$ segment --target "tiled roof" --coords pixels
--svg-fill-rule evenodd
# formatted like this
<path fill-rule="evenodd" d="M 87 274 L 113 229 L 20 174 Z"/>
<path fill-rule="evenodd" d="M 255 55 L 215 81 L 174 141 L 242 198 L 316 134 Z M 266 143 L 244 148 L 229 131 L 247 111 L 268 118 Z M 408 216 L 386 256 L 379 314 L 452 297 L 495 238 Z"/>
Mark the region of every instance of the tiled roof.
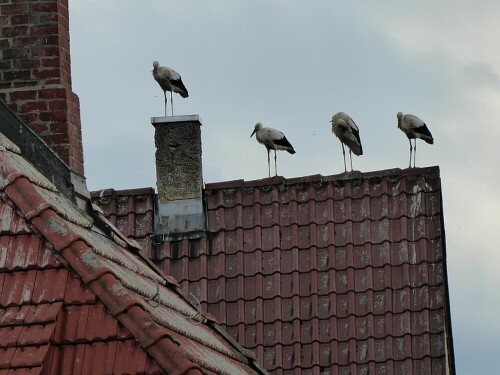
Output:
<path fill-rule="evenodd" d="M 153 225 L 154 205 L 154 188 L 142 188 L 138 189 L 133 189 L 117 191 L 113 189 L 107 189 L 91 193 L 94 202 L 96 202 L 102 207 L 106 207 L 106 217 L 120 232 L 124 233 L 130 238 L 138 242 L 142 248 L 151 259 L 152 255 L 152 246 L 151 237 L 154 231 Z"/>
<path fill-rule="evenodd" d="M 247 374 L 262 373 L 247 351 L 236 344 L 213 320 L 199 314 L 199 308 L 187 299 L 172 278 L 162 274 L 140 250 L 136 242 L 123 236 L 103 216 L 88 217 L 68 202 L 47 179 L 23 159 L 17 147 L 0 133 L 0 374 L 200 374 Z M 134 216 L 141 215 L 138 209 Z"/>
<path fill-rule="evenodd" d="M 163 270 L 177 279 L 181 286 L 200 299 L 202 304 L 237 341 L 255 352 L 260 363 L 273 374 L 421 374 L 429 375 L 454 373 L 446 268 L 445 245 L 439 168 L 433 167 L 407 170 L 398 169 L 368 173 L 354 173 L 323 177 L 318 175 L 295 179 L 275 178 L 246 182 L 242 180 L 206 185 L 205 194 L 208 211 L 208 238 L 161 243 L 154 246 L 154 257 Z M 102 206 L 106 215 L 115 215 L 110 201 Z"/>

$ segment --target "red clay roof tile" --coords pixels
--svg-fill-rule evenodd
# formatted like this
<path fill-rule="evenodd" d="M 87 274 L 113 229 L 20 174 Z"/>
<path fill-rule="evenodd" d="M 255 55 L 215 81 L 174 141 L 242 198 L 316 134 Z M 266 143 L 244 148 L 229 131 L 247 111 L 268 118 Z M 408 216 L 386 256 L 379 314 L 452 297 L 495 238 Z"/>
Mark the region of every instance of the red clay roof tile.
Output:
<path fill-rule="evenodd" d="M 0 234 L 4 233 L 15 234 L 27 233 L 31 233 L 31 230 L 24 219 L 21 218 L 16 214 L 11 206 L 6 204 L 0 206 L 0 216 L 2 219 L 0 222 Z M 5 238 L 10 238 L 6 236 Z"/>
<path fill-rule="evenodd" d="M 139 243 L 141 247 L 145 252 L 147 256 L 152 257 L 152 246 L 150 237 L 153 233 L 153 219 L 154 205 L 152 197 L 154 196 L 154 189 L 149 188 L 143 189 L 134 189 L 121 191 L 117 191 L 110 189 L 92 193 L 91 195 L 94 202 L 99 204 L 108 220 L 122 232 Z"/>

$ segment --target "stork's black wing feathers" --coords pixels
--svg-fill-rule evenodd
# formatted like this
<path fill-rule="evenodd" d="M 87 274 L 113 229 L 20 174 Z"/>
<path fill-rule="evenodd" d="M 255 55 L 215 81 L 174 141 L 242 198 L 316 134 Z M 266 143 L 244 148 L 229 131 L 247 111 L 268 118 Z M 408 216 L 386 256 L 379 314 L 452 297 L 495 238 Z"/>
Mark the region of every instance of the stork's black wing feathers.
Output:
<path fill-rule="evenodd" d="M 278 139 L 274 139 L 273 142 L 277 145 L 290 148 L 290 150 L 286 150 L 290 153 L 294 155 L 295 151 L 293 147 L 290 142 L 289 142 L 285 136 L 282 137 L 284 138 Z"/>
<path fill-rule="evenodd" d="M 427 127 L 425 123 L 422 126 L 414 128 L 414 130 L 415 132 L 432 138 L 432 135 Z"/>
<path fill-rule="evenodd" d="M 170 81 L 173 87 L 174 87 L 178 90 L 174 90 L 177 92 L 184 98 L 188 97 L 188 91 L 184 84 L 183 85 L 182 79 L 177 79 L 179 80 L 172 80 Z"/>
<path fill-rule="evenodd" d="M 359 130 L 353 128 L 352 131 L 353 134 L 357 140 L 359 144 L 359 147 L 360 151 L 359 155 L 361 155 L 363 154 L 361 142 L 359 132 Z"/>

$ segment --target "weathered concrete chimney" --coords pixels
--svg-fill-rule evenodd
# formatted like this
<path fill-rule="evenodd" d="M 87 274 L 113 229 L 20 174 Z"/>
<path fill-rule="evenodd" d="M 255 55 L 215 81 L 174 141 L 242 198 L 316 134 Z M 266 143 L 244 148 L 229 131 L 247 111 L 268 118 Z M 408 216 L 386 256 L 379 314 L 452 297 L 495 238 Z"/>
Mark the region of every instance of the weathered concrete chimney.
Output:
<path fill-rule="evenodd" d="M 70 168 L 81 176 L 84 176 L 79 100 L 72 90 L 71 79 L 69 25 L 68 0 L 46 0 L 42 1 L 24 0 L 7 0 L 0 3 L 0 96 L 14 113 L 46 142 Z"/>
<path fill-rule="evenodd" d="M 175 240 L 183 238 L 197 238 L 205 235 L 205 219 L 202 192 L 203 188 L 202 169 L 201 123 L 198 115 L 181 116 L 154 117 L 150 120 L 155 129 L 156 160 L 158 199 L 158 205 L 155 217 L 155 234 L 166 240 Z"/>

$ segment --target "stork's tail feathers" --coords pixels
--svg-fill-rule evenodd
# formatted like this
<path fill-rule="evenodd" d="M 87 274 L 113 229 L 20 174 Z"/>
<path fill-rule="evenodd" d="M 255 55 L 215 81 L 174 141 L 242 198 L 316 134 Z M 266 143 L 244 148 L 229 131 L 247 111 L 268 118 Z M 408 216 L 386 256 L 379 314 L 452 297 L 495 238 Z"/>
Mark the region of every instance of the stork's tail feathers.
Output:
<path fill-rule="evenodd" d="M 423 140 L 427 143 L 429 144 L 433 144 L 434 142 L 434 140 L 432 136 L 420 135 L 418 137 Z"/>
<path fill-rule="evenodd" d="M 433 137 L 431 133 L 427 127 L 426 124 L 422 124 L 424 125 L 418 127 L 414 129 L 415 136 L 423 140 L 427 143 L 429 144 L 433 144 L 434 142 Z"/>
<path fill-rule="evenodd" d="M 173 91 L 178 93 L 181 97 L 186 98 L 189 96 L 188 92 L 183 83 L 180 80 L 175 83 L 177 83 L 177 87 L 173 87 Z"/>
<path fill-rule="evenodd" d="M 188 91 L 184 84 L 183 85 L 182 79 L 180 79 L 173 81 L 174 80 L 171 81 L 172 85 L 172 89 L 175 93 L 176 92 L 182 96 L 180 97 L 186 98 L 189 96 Z"/>
<path fill-rule="evenodd" d="M 361 145 L 360 144 L 359 150 L 359 154 L 355 154 L 357 155 L 359 155 L 357 156 L 363 155 L 363 150 Z"/>
<path fill-rule="evenodd" d="M 349 145 L 349 147 L 352 152 L 353 153 L 358 156 L 363 155 L 363 152 L 361 144 L 357 144 L 353 143 L 354 144 Z"/>
<path fill-rule="evenodd" d="M 427 132 L 426 134 L 420 133 L 415 131 L 415 137 L 425 141 L 425 142 L 429 144 L 433 144 L 434 142 L 434 140 L 432 136 L 426 127 L 425 129 Z M 419 130 L 421 129 L 420 127 Z"/>
<path fill-rule="evenodd" d="M 295 151 L 292 145 L 282 133 L 279 133 L 283 136 L 282 137 L 281 139 L 274 139 L 273 142 L 275 146 L 275 149 L 280 150 L 284 150 L 290 153 L 290 154 L 294 154 L 296 152 Z"/>

